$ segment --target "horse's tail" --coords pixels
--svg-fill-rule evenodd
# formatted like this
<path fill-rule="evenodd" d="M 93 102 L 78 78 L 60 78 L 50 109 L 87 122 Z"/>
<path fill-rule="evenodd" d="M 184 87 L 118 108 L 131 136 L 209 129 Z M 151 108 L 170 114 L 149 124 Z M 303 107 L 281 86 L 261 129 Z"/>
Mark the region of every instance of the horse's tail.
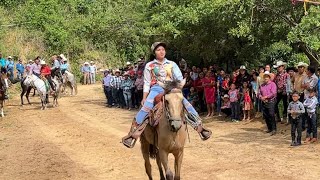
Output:
<path fill-rule="evenodd" d="M 149 154 L 150 158 L 155 159 L 158 153 L 158 150 L 156 146 L 151 144 L 149 146 Z"/>

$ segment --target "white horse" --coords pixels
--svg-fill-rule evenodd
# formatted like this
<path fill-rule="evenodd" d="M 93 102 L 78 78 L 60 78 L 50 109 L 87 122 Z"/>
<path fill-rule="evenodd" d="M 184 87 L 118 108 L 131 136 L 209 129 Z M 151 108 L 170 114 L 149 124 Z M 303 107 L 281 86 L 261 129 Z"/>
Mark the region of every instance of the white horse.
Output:
<path fill-rule="evenodd" d="M 1 117 L 4 117 L 4 104 L 6 92 L 7 89 L 9 88 L 8 79 L 7 75 L 3 73 L 3 74 L 0 75 L 0 103 L 1 113 Z"/>
<path fill-rule="evenodd" d="M 61 84 L 57 78 L 57 76 L 53 77 L 55 78 L 52 78 L 53 83 L 55 86 L 55 90 L 56 90 L 53 95 L 53 107 L 57 107 L 58 105 L 58 100 L 60 93 L 61 88 Z"/>
<path fill-rule="evenodd" d="M 27 86 L 32 86 L 36 88 L 39 94 L 41 100 L 42 106 L 42 110 L 46 109 L 47 105 L 47 89 L 44 81 L 35 75 L 33 74 L 29 75 L 27 75 L 23 83 Z"/>
<path fill-rule="evenodd" d="M 65 92 L 66 88 L 68 85 L 71 89 L 71 95 L 77 95 L 77 87 L 76 80 L 74 75 L 68 71 L 65 71 L 64 75 L 63 76 L 63 85 L 62 92 L 66 93 Z"/>

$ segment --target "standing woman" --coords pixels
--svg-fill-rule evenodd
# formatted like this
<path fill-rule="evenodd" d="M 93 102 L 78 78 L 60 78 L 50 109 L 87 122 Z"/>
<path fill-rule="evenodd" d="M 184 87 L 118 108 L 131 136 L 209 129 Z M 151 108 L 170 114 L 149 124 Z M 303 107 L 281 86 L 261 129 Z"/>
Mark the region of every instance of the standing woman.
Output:
<path fill-rule="evenodd" d="M 202 82 L 204 78 L 204 73 L 202 72 L 200 72 L 198 77 L 194 82 L 194 87 L 195 87 L 198 94 L 199 99 L 199 103 L 201 112 L 205 112 L 206 110 L 204 96 L 204 87 L 202 86 Z"/>
<path fill-rule="evenodd" d="M 209 114 L 205 117 L 212 117 L 214 115 L 214 111 L 215 93 L 215 86 L 214 88 L 215 80 L 213 76 L 212 78 L 212 74 L 211 71 L 208 71 L 206 74 L 205 78 L 203 79 L 202 84 L 204 88 L 205 99 L 206 101 L 208 113 Z"/>
<path fill-rule="evenodd" d="M 164 93 L 164 89 L 159 85 L 159 82 L 172 81 L 183 81 L 183 77 L 181 71 L 176 63 L 165 58 L 166 54 L 166 44 L 161 42 L 156 42 L 151 46 L 151 50 L 155 57 L 155 59 L 148 63 L 146 65 L 144 72 L 144 77 L 143 98 L 141 102 L 142 108 L 138 113 L 133 121 L 129 134 L 122 139 L 122 143 L 127 147 L 132 148 L 139 137 L 142 133 L 145 127 L 144 123 L 145 119 L 154 106 L 154 99 L 158 94 Z M 199 134 L 202 140 L 206 140 L 211 137 L 212 131 L 205 129 L 202 125 L 201 119 L 196 111 L 185 97 L 182 102 L 187 112 L 190 117 L 186 119 L 193 127 Z"/>

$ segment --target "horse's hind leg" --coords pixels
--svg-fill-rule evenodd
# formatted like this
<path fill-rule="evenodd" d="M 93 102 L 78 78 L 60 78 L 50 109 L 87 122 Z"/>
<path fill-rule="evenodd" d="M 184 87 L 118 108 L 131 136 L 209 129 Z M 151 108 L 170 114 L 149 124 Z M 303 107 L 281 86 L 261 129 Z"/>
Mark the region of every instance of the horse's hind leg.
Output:
<path fill-rule="evenodd" d="M 165 170 L 166 174 L 166 180 L 173 180 L 173 174 L 170 169 L 168 165 L 168 153 L 160 149 L 159 150 L 159 154 L 161 161 L 162 164 Z"/>
<path fill-rule="evenodd" d="M 31 87 L 28 87 L 26 94 L 26 97 L 29 105 L 31 105 L 29 98 L 30 93 L 32 89 Z"/>
<path fill-rule="evenodd" d="M 165 176 L 164 176 L 162 167 L 160 158 L 159 153 L 157 153 L 156 158 L 156 162 L 159 170 L 160 176 L 160 180 L 165 180 Z"/>
<path fill-rule="evenodd" d="M 4 117 L 4 109 L 3 111 L 4 101 L 2 99 L 0 103 L 1 105 L 0 104 L 1 108 L 1 117 Z"/>
<path fill-rule="evenodd" d="M 174 180 L 180 180 L 180 175 L 182 162 L 183 156 L 183 151 L 179 152 L 177 152 L 179 153 L 174 155 L 175 159 L 175 165 L 174 163 L 175 173 Z"/>
<path fill-rule="evenodd" d="M 154 179 L 152 177 L 151 169 L 151 165 L 149 157 L 150 144 L 146 141 L 145 137 L 143 135 L 140 137 L 141 143 L 141 152 L 142 152 L 145 163 L 145 169 L 147 174 L 149 178 L 149 180 L 150 180 Z"/>
<path fill-rule="evenodd" d="M 23 89 L 20 95 L 21 99 L 21 105 L 24 105 L 23 98 L 23 97 L 26 92 L 26 91 L 27 90 Z"/>

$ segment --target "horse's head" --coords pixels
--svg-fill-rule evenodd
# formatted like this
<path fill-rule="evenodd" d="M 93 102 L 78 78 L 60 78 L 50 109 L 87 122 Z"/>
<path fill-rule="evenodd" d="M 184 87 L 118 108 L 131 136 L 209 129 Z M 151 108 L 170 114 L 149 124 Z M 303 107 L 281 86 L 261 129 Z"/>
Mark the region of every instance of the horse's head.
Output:
<path fill-rule="evenodd" d="M 32 83 L 35 79 L 36 76 L 34 75 L 27 75 L 24 80 L 23 83 L 28 86 L 32 84 Z"/>
<path fill-rule="evenodd" d="M 165 99 L 166 115 L 166 119 L 169 121 L 169 125 L 172 131 L 176 132 L 181 128 L 183 124 L 184 110 L 183 103 L 182 103 L 184 98 L 182 92 L 182 88 L 186 82 L 185 79 L 181 81 L 175 81 L 163 83 L 159 83 L 161 87 L 163 87 L 164 88 L 166 92 Z"/>

